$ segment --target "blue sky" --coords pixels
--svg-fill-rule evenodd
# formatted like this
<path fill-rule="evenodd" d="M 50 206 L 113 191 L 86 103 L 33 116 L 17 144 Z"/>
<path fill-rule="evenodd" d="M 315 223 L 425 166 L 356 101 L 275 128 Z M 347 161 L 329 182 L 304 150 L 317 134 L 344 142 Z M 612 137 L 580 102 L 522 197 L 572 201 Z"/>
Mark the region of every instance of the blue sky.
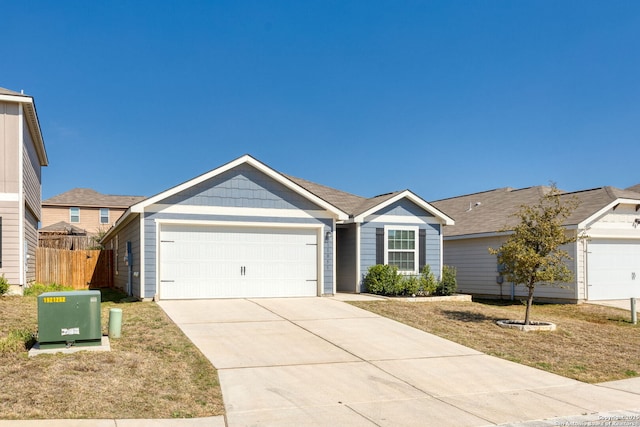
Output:
<path fill-rule="evenodd" d="M 279 171 L 364 196 L 408 188 L 429 201 L 507 186 L 518 188 L 554 182 L 569 191 L 609 185 L 623 188 L 640 183 L 640 1 L 169 1 L 26 1 L 2 3 L 0 86 L 34 96 L 51 165 L 43 170 L 43 195 L 45 199 L 75 187 L 88 187 L 104 193 L 150 196 L 248 153 Z"/>

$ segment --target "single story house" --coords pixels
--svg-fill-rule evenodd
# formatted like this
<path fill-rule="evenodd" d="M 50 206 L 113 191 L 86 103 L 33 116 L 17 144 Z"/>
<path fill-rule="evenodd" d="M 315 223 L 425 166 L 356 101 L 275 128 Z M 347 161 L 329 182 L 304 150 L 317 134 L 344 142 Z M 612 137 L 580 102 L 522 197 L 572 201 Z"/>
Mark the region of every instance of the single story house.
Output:
<path fill-rule="evenodd" d="M 537 299 L 574 302 L 640 297 L 640 200 L 639 185 L 626 190 L 606 187 L 562 194 L 562 198 L 576 197 L 581 203 L 564 224 L 569 233 L 585 233 L 589 238 L 580 240 L 565 248 L 573 259 L 569 263 L 576 279 L 564 287 L 537 286 L 534 295 Z M 540 186 L 521 189 L 504 188 L 432 202 L 434 207 L 456 218 L 456 224 L 444 229 L 444 263 L 457 267 L 458 290 L 478 296 L 509 299 L 525 297 L 527 288 L 505 282 L 499 270 L 496 256 L 489 253 L 488 248 L 499 248 L 506 239 L 509 232 L 500 231 L 516 225 L 518 219 L 512 215 L 523 205 L 536 204 L 549 187 Z"/>
<path fill-rule="evenodd" d="M 132 295 L 144 299 L 177 299 L 306 296 L 332 295 L 338 292 L 363 292 L 362 279 L 368 268 L 377 263 L 396 264 L 402 272 L 416 274 L 427 263 L 438 276 L 442 267 L 442 231 L 445 225 L 453 225 L 453 220 L 409 190 L 400 191 L 371 198 L 364 198 L 283 174 L 250 156 L 245 155 L 193 179 L 132 205 L 102 239 L 104 247 L 115 251 L 115 283 Z"/>

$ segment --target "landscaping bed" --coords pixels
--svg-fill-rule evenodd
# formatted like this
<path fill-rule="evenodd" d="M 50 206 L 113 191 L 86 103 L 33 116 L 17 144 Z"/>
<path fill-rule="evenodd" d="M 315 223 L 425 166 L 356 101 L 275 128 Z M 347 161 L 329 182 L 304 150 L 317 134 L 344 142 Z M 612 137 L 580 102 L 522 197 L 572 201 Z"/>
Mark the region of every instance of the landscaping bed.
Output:
<path fill-rule="evenodd" d="M 66 355 L 59 354 L 28 357 L 26 348 L 7 336 L 24 336 L 37 330 L 37 297 L 0 297 L 0 377 L 3 381 L 0 396 L 0 419 L 116 418 L 184 418 L 220 415 L 224 413 L 223 401 L 216 371 L 209 362 L 155 303 L 131 301 L 112 291 L 102 291 L 102 332 L 107 334 L 109 308 L 121 308 L 123 314 L 121 339 L 111 339 L 111 352 L 83 352 Z"/>
<path fill-rule="evenodd" d="M 640 375 L 640 327 L 630 323 L 629 312 L 619 309 L 588 304 L 574 305 L 548 304 L 534 305 L 532 318 L 556 323 L 556 331 L 527 332 L 499 327 L 496 322 L 502 319 L 519 319 L 523 317 L 525 308 L 520 302 L 515 303 L 494 301 L 428 303 L 381 300 L 377 301 L 355 301 L 350 303 L 359 307 L 398 321 L 488 354 L 589 383 L 595 383 L 628 378 Z"/>

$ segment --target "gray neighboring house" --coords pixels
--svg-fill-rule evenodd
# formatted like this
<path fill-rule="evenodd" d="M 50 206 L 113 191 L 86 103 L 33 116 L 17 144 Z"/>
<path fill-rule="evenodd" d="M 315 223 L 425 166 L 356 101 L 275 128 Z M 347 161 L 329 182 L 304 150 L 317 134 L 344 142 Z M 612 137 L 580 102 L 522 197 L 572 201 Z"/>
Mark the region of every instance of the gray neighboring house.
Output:
<path fill-rule="evenodd" d="M 377 263 L 395 264 L 406 274 L 416 273 L 427 263 L 438 276 L 442 267 L 442 231 L 445 225 L 453 225 L 453 220 L 410 191 L 406 190 L 369 198 L 364 198 L 280 173 L 248 154 L 215 169 L 131 206 L 101 240 L 105 248 L 115 250 L 115 284 L 142 299 L 177 299 L 306 296 L 332 295 L 338 291 L 363 292 L 362 279 L 368 268 Z"/>
<path fill-rule="evenodd" d="M 563 288 L 536 286 L 535 297 L 539 300 L 574 302 L 640 297 L 640 200 L 639 185 L 625 190 L 609 187 L 605 187 L 563 194 L 562 198 L 576 196 L 581 204 L 564 224 L 569 233 L 585 232 L 590 238 L 572 244 L 565 248 L 574 259 L 569 263 L 576 280 Z M 505 282 L 500 274 L 496 257 L 488 252 L 488 247 L 499 248 L 509 233 L 499 231 L 513 226 L 518 220 L 512 216 L 522 204 L 535 204 L 550 187 L 539 186 L 521 189 L 504 188 L 432 202 L 435 207 L 454 217 L 456 221 L 455 225 L 444 228 L 444 264 L 456 266 L 457 270 L 458 290 L 478 296 L 508 299 L 525 297 L 526 287 Z"/>
<path fill-rule="evenodd" d="M 35 280 L 35 260 L 38 237 L 37 227 L 41 217 L 41 168 L 48 165 L 48 160 L 33 97 L 6 89 L 0 87 L 0 164 L 0 275 L 4 275 L 10 284 L 13 292 L 21 293 L 24 287 Z"/>

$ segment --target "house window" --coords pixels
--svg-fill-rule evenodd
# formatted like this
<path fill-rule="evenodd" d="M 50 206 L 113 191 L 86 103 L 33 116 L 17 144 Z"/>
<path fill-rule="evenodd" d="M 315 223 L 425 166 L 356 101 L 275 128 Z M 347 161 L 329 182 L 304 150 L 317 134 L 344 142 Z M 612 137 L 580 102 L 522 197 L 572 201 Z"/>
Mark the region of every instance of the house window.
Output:
<path fill-rule="evenodd" d="M 100 223 L 103 224 L 108 224 L 109 222 L 109 209 L 107 208 L 100 208 Z"/>
<path fill-rule="evenodd" d="M 386 259 L 384 263 L 397 266 L 400 272 L 415 273 L 417 272 L 418 247 L 417 243 L 418 231 L 418 227 L 391 227 L 385 229 L 386 233 L 385 243 L 386 243 L 385 253 Z"/>
<path fill-rule="evenodd" d="M 80 209 L 77 207 L 71 207 L 70 210 L 70 222 L 73 223 L 79 223 L 80 221 Z"/>

